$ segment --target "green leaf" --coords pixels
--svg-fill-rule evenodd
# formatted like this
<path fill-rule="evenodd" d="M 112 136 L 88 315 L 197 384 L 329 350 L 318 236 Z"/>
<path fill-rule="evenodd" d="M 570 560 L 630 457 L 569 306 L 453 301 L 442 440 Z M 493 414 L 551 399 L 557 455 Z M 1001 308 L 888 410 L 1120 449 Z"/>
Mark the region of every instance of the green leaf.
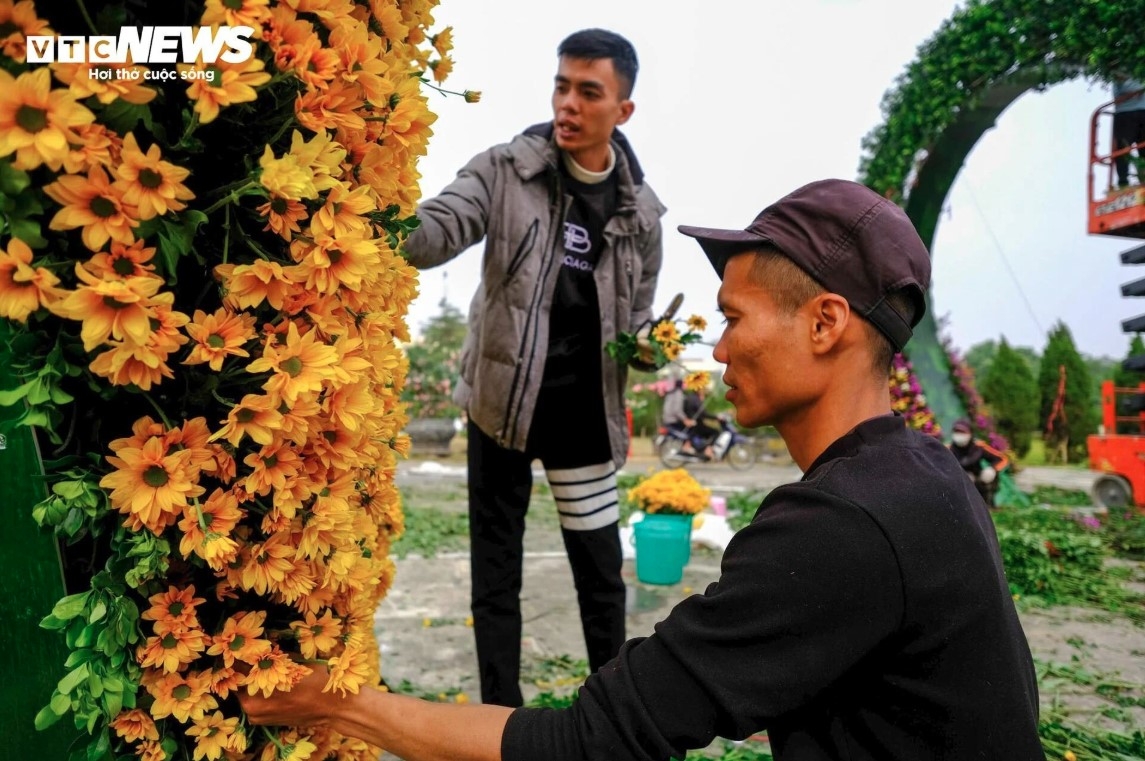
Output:
<path fill-rule="evenodd" d="M 71 707 L 71 701 L 68 696 L 58 692 L 54 692 L 48 707 L 55 713 L 60 716 L 64 715 Z"/>
<path fill-rule="evenodd" d="M 40 223 L 32 219 L 10 219 L 9 222 L 10 231 L 13 236 L 23 241 L 31 247 L 36 248 L 41 248 L 47 246 L 47 240 L 42 236 Z"/>
<path fill-rule="evenodd" d="M 90 649 L 72 650 L 64 664 L 66 668 L 74 668 L 79 665 L 87 662 L 91 660 L 94 654 Z"/>
<path fill-rule="evenodd" d="M 61 714 L 54 712 L 50 705 L 42 708 L 36 715 L 34 721 L 34 726 L 38 731 L 42 731 L 54 725 L 61 718 Z"/>
<path fill-rule="evenodd" d="M 0 193 L 9 196 L 15 196 L 20 194 L 24 190 L 30 186 L 31 182 L 29 175 L 26 172 L 13 168 L 10 162 L 3 160 L 0 164 Z"/>
<path fill-rule="evenodd" d="M 91 647 L 95 639 L 96 633 L 96 626 L 89 624 L 82 629 L 75 641 L 74 647 L 81 648 Z"/>
<path fill-rule="evenodd" d="M 98 600 L 93 607 L 88 618 L 89 623 L 94 623 L 102 619 L 107 614 L 107 606 L 103 600 Z"/>
<path fill-rule="evenodd" d="M 67 620 L 62 619 L 50 613 L 49 615 L 44 617 L 39 624 L 40 627 L 49 630 L 57 630 L 64 629 L 67 625 Z"/>
<path fill-rule="evenodd" d="M 105 690 L 102 700 L 105 714 L 108 718 L 113 718 L 119 714 L 123 707 L 123 695 L 122 691 L 117 691 Z"/>
<path fill-rule="evenodd" d="M 25 398 L 30 390 L 38 381 L 38 379 L 33 379 L 21 385 L 14 389 L 6 390 L 0 390 L 0 406 L 10 406 Z"/>
<path fill-rule="evenodd" d="M 83 664 L 70 672 L 59 681 L 57 688 L 62 694 L 68 694 L 87 678 L 89 672 L 89 668 L 87 664 Z"/>
<path fill-rule="evenodd" d="M 58 601 L 53 608 L 52 615 L 61 620 L 68 620 L 80 615 L 86 607 L 90 595 L 90 591 L 66 596 Z"/>

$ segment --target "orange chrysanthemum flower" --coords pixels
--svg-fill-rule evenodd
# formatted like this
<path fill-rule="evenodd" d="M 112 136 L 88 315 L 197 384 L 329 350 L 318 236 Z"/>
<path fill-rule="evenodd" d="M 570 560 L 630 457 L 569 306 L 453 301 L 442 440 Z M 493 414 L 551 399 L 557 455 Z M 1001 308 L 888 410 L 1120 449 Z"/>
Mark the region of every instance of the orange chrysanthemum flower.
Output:
<path fill-rule="evenodd" d="M 293 480 L 299 473 L 301 462 L 297 452 L 290 448 L 286 443 L 276 442 L 261 448 L 259 452 L 248 455 L 242 462 L 252 469 L 243 483 L 243 487 L 249 493 L 265 496 L 273 489 L 285 489 L 288 481 Z"/>
<path fill-rule="evenodd" d="M 211 436 L 212 441 L 222 439 L 236 447 L 244 434 L 248 436 L 255 442 L 264 445 L 271 443 L 280 424 L 283 415 L 277 410 L 277 401 L 269 396 L 248 394 L 230 412 L 222 427 Z"/>
<path fill-rule="evenodd" d="M 446 55 L 438 59 L 430 62 L 430 67 L 435 81 L 440 84 L 444 82 L 452 72 L 454 63 L 451 56 Z"/>
<path fill-rule="evenodd" d="M 93 122 L 95 117 L 88 109 L 77 103 L 75 97 L 67 91 L 51 89 L 50 71 L 46 68 L 39 68 L 14 77 L 6 71 L 0 69 L 0 157 L 16 154 L 13 167 L 23 170 L 33 169 L 43 164 L 57 170 L 68 155 L 69 143 L 78 141 L 73 130 Z"/>
<path fill-rule="evenodd" d="M 137 105 L 149 103 L 158 94 L 156 90 L 146 86 L 144 77 L 147 70 L 145 66 L 126 63 L 82 62 L 78 63 L 53 63 L 51 67 L 57 79 L 68 86 L 71 93 L 79 100 L 93 96 L 101 103 L 106 105 L 118 100 Z M 110 77 L 95 76 L 100 71 L 110 71 Z M 134 72 L 133 77 L 126 72 Z"/>
<path fill-rule="evenodd" d="M 209 761 L 218 761 L 226 752 L 241 753 L 246 749 L 245 735 L 238 725 L 239 718 L 225 718 L 221 712 L 216 711 L 197 720 L 185 732 L 187 736 L 195 739 L 195 748 L 193 754 L 193 761 L 205 758 Z"/>
<path fill-rule="evenodd" d="M 303 620 L 295 621 L 290 624 L 296 635 L 303 658 L 314 659 L 330 652 L 339 644 L 342 633 L 342 624 L 329 609 L 320 618 L 313 613 L 307 613 Z"/>
<path fill-rule="evenodd" d="M 46 268 L 31 266 L 33 258 L 32 250 L 19 238 L 11 238 L 6 252 L 0 248 L 0 316 L 19 322 L 25 322 L 30 314 L 42 307 L 57 303 L 66 293 L 58 287 L 60 280 Z"/>
<path fill-rule="evenodd" d="M 248 694 L 253 695 L 260 691 L 266 697 L 276 690 L 287 690 L 311 672 L 310 668 L 293 662 L 288 655 L 275 646 L 270 651 L 251 664 L 251 669 L 241 681 L 242 685 L 246 686 Z"/>
<path fill-rule="evenodd" d="M 84 174 L 93 166 L 100 165 L 108 168 L 118 161 L 122 145 L 122 138 L 116 133 L 97 122 L 73 129 L 73 139 L 69 141 L 69 151 L 63 162 L 63 171 L 69 174 Z"/>
<path fill-rule="evenodd" d="M 164 378 L 174 378 L 174 373 L 166 363 L 168 352 L 156 350 L 153 333 L 146 345 L 139 345 L 128 342 L 112 342 L 110 348 L 98 354 L 89 365 L 89 369 L 96 375 L 107 379 L 113 386 L 135 386 L 144 391 L 148 391 L 154 386 L 160 384 Z"/>
<path fill-rule="evenodd" d="M 259 306 L 264 300 L 276 310 L 281 310 L 285 299 L 295 288 L 279 263 L 260 259 L 248 265 L 221 264 L 215 267 L 215 273 L 222 281 L 225 294 L 225 303 L 235 309 L 247 309 Z"/>
<path fill-rule="evenodd" d="M 212 669 L 210 673 L 211 681 L 211 691 L 220 698 L 226 699 L 232 691 L 237 690 L 241 678 L 241 674 L 233 668 L 222 665 L 216 664 Z"/>
<path fill-rule="evenodd" d="M 242 566 L 238 569 L 239 587 L 248 590 L 252 590 L 261 595 L 276 589 L 279 585 L 293 569 L 293 558 L 297 551 L 289 542 L 289 537 L 284 533 L 275 533 L 262 543 L 253 543 L 244 548 L 242 555 L 243 561 Z"/>
<path fill-rule="evenodd" d="M 159 741 L 149 741 L 142 742 L 135 750 L 135 755 L 142 761 L 167 761 L 167 754 Z"/>
<path fill-rule="evenodd" d="M 247 370 L 253 373 L 270 371 L 274 375 L 262 386 L 268 393 L 291 405 L 301 393 L 322 391 L 323 386 L 334 374 L 332 367 L 338 357 L 334 347 L 322 343 L 317 331 L 312 330 L 300 335 L 297 325 L 292 322 L 288 327 L 284 344 L 279 344 L 274 338 L 267 340 L 262 357 L 249 364 Z"/>
<path fill-rule="evenodd" d="M 226 667 L 233 667 L 236 660 L 250 664 L 254 663 L 271 652 L 271 642 L 262 637 L 266 615 L 264 611 L 246 611 L 227 618 L 223 630 L 212 638 L 212 643 L 207 654 L 221 656 Z"/>
<path fill-rule="evenodd" d="M 138 227 L 137 210 L 124 200 L 124 187 L 110 182 L 107 174 L 101 166 L 92 166 L 86 175 L 65 175 L 44 188 L 44 192 L 63 207 L 53 217 L 48 226 L 53 230 L 64 230 L 82 228 L 82 241 L 90 251 L 99 251 L 109 239 L 128 245 L 134 241 L 133 227 Z"/>
<path fill-rule="evenodd" d="M 238 544 L 231 536 L 232 531 L 244 514 L 232 492 L 216 489 L 202 505 L 193 504 L 186 507 L 178 525 L 183 534 L 178 548 L 185 559 L 193 553 L 200 557 L 214 570 L 218 571 L 238 556 Z"/>
<path fill-rule="evenodd" d="M 129 514 L 157 535 L 174 523 L 187 504 L 188 499 L 202 494 L 204 489 L 191 481 L 186 471 L 188 454 L 185 450 L 168 454 L 160 440 L 152 439 L 141 448 L 122 448 L 116 456 L 107 456 L 107 461 L 117 469 L 101 478 L 100 485 L 113 490 L 110 496 L 111 505 L 122 513 Z"/>
<path fill-rule="evenodd" d="M 166 592 L 155 594 L 148 598 L 152 606 L 141 614 L 141 620 L 155 621 L 154 628 L 156 633 L 165 633 L 170 631 L 195 628 L 200 626 L 194 609 L 206 599 L 195 597 L 195 587 L 191 585 L 181 589 L 171 585 Z"/>
<path fill-rule="evenodd" d="M 138 209 L 138 219 L 145 220 L 164 215 L 169 211 L 180 211 L 186 207 L 185 201 L 193 199 L 194 195 L 182 182 L 191 174 L 188 169 L 182 168 L 161 159 L 161 152 L 158 144 L 152 143 L 146 153 L 142 152 L 133 133 L 129 132 L 124 139 L 120 162 L 116 169 L 119 184 L 124 188 L 123 197 L 124 202 Z"/>
<path fill-rule="evenodd" d="M 115 731 L 117 736 L 128 742 L 136 742 L 140 740 L 158 740 L 158 731 L 152 718 L 144 711 L 137 708 L 122 710 L 109 724 L 109 727 Z"/>
<path fill-rule="evenodd" d="M 348 645 L 340 655 L 329 659 L 329 678 L 322 692 L 334 691 L 344 696 L 347 692 L 357 694 L 361 686 L 369 681 L 371 669 L 368 655 L 363 647 Z"/>
<path fill-rule="evenodd" d="M 207 645 L 202 629 L 176 629 L 163 634 L 150 637 L 136 651 L 137 662 L 144 667 L 160 668 L 167 673 L 173 673 L 197 659 Z"/>
<path fill-rule="evenodd" d="M 200 123 L 205 124 L 217 118 L 220 109 L 235 104 L 257 100 L 256 88 L 268 82 L 271 77 L 264 69 L 264 62 L 256 56 L 251 56 L 248 60 L 238 63 L 228 63 L 219 58 L 214 63 L 178 64 L 177 68 L 181 75 L 185 72 L 193 71 L 206 73 L 211 79 L 202 76 L 192 79 L 187 91 L 187 97 L 194 102 L 194 110 L 199 116 Z"/>
<path fill-rule="evenodd" d="M 0 3 L 0 36 L 0 53 L 21 63 L 26 60 L 27 36 L 44 36 L 53 34 L 46 21 L 36 17 L 33 0 L 21 0 L 15 3 L 7 2 Z"/>
<path fill-rule="evenodd" d="M 218 705 L 216 698 L 209 692 L 210 684 L 209 673 L 188 672 L 163 674 L 157 677 L 145 678 L 144 682 L 148 690 L 155 700 L 151 708 L 151 713 L 155 720 L 172 716 L 181 723 L 201 719 L 208 710 L 216 709 Z"/>
<path fill-rule="evenodd" d="M 163 282 L 161 278 L 149 275 L 113 281 L 99 279 L 77 263 L 75 270 L 77 277 L 86 284 L 52 305 L 52 311 L 61 317 L 83 321 L 81 335 L 85 350 L 91 351 L 111 338 L 130 341 L 141 346 L 146 344 L 152 332 L 151 320 L 156 316 L 149 304 Z"/>
<path fill-rule="evenodd" d="M 322 208 L 315 213 L 311 222 L 311 234 L 315 237 L 325 235 L 337 238 L 367 230 L 365 215 L 378 207 L 378 201 L 373 197 L 372 189 L 367 186 L 361 186 L 351 191 L 342 184 L 331 189 Z"/>
<path fill-rule="evenodd" d="M 120 280 L 135 277 L 154 277 L 155 265 L 150 263 L 156 251 L 155 247 L 146 247 L 143 240 L 137 240 L 129 246 L 116 242 L 111 243 L 110 252 L 100 252 L 93 255 L 84 265 L 85 269 L 103 280 Z"/>
<path fill-rule="evenodd" d="M 220 308 L 210 315 L 200 310 L 195 311 L 192 321 L 187 325 L 186 330 L 195 344 L 190 354 L 182 363 L 190 365 L 208 363 L 210 368 L 216 372 L 221 370 L 224 359 L 228 356 L 248 357 L 249 353 L 241 347 L 256 336 L 254 327 L 255 319 L 253 315 Z"/>
<path fill-rule="evenodd" d="M 329 295 L 341 288 L 357 291 L 362 288 L 364 281 L 378 270 L 381 259 L 378 239 L 366 237 L 366 232 L 361 230 L 336 239 L 323 235 L 317 236 L 313 241 L 298 239 L 291 246 L 291 254 L 299 264 L 289 269 L 289 276 L 309 291 Z"/>
<path fill-rule="evenodd" d="M 200 24 L 204 26 L 218 25 L 225 26 L 249 26 L 254 28 L 257 34 L 262 24 L 268 21 L 271 17 L 268 0 L 206 0 Z"/>
<path fill-rule="evenodd" d="M 285 240 L 290 241 L 293 233 L 300 233 L 301 229 L 298 223 L 307 218 L 308 214 L 305 206 L 300 201 L 274 196 L 269 201 L 257 207 L 257 211 L 267 220 L 267 225 L 262 229 L 273 231 Z"/>

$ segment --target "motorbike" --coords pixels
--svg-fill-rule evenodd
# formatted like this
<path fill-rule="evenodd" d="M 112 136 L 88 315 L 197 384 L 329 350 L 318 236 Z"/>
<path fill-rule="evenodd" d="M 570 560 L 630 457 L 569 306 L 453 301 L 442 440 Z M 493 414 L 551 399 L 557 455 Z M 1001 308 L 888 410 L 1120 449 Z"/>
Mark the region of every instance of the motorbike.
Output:
<path fill-rule="evenodd" d="M 733 469 L 742 470 L 751 467 L 758 460 L 758 451 L 753 437 L 738 431 L 727 417 L 722 415 L 717 418 L 720 422 L 720 430 L 712 444 L 714 457 L 709 460 L 682 451 L 683 444 L 689 439 L 689 432 L 661 425 L 652 444 L 665 467 L 674 468 L 680 467 L 690 462 L 727 462 Z"/>

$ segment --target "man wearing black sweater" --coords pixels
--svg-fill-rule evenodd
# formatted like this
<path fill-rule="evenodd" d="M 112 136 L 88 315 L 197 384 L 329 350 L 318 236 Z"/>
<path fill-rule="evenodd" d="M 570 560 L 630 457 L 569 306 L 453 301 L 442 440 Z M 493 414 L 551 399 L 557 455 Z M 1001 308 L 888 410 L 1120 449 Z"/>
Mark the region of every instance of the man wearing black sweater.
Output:
<path fill-rule="evenodd" d="M 254 723 L 325 724 L 409 759 L 660 761 L 708 744 L 717 736 L 738 739 L 766 729 L 778 760 L 1044 759 L 1037 733 L 1037 686 L 1029 650 L 1007 588 L 994 529 L 983 502 L 943 443 L 911 430 L 890 409 L 885 379 L 893 352 L 902 349 L 923 312 L 930 271 L 928 253 L 901 209 L 856 183 L 829 180 L 805 186 L 765 209 L 745 230 L 680 229 L 698 240 L 722 279 L 718 303 L 728 322 L 715 350 L 741 426 L 775 425 L 805 475 L 800 482 L 773 490 L 725 551 L 720 580 L 677 605 L 651 636 L 627 642 L 616 659 L 587 679 L 574 706 L 561 710 L 439 705 L 373 691 L 335 701 L 321 695 L 325 674 L 312 675 L 291 693 L 266 700 L 243 696 L 244 707 Z"/>

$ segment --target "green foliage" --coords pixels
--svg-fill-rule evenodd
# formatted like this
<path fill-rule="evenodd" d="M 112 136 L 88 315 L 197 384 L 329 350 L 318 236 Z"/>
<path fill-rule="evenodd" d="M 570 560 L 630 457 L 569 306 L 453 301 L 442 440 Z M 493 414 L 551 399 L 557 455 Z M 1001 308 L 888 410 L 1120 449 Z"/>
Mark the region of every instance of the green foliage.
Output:
<path fill-rule="evenodd" d="M 452 394 L 460 376 L 460 355 L 468 328 L 465 318 L 457 308 L 444 299 L 439 303 L 440 311 L 423 325 L 421 339 L 407 346 L 406 351 L 409 361 L 409 370 L 401 399 L 407 402 L 410 417 L 451 418 L 461 415 L 461 410 L 452 402 Z"/>
<path fill-rule="evenodd" d="M 433 558 L 438 552 L 464 549 L 467 545 L 469 533 L 468 513 L 441 510 L 436 508 L 414 508 L 407 505 L 404 509 L 405 523 L 405 532 L 392 546 L 392 553 L 399 558 L 403 558 L 412 552 L 426 558 Z"/>
<path fill-rule="evenodd" d="M 109 571 L 102 571 L 93 578 L 90 590 L 62 598 L 39 624 L 45 629 L 63 632 L 71 652 L 65 664 L 67 672 L 59 681 L 47 706 L 41 709 L 35 719 L 36 728 L 42 729 L 54 724 L 69 712 L 73 714 L 75 727 L 96 735 L 89 745 L 89 756 L 92 748 L 103 749 L 93 757 L 103 758 L 109 749 L 110 737 L 106 724 L 124 708 L 134 707 L 140 672 L 133 656 L 134 646 L 141 638 L 138 625 L 139 611 L 124 585 L 115 581 Z"/>
<path fill-rule="evenodd" d="M 1145 516 L 1135 511 L 1111 511 L 1102 521 L 1103 533 L 1107 543 L 1113 553 L 1118 556 L 1137 561 L 1145 561 Z"/>
<path fill-rule="evenodd" d="M 737 532 L 752 521 L 766 493 L 762 492 L 741 492 L 727 496 L 728 525 Z"/>
<path fill-rule="evenodd" d="M 1093 606 L 1127 615 L 1135 621 L 1145 621 L 1145 607 L 1140 596 L 1127 591 L 1122 584 L 1127 575 L 1124 571 L 1107 567 L 1106 560 L 1112 553 L 1102 533 L 1100 522 L 1093 518 L 1078 518 L 1058 510 L 1035 507 L 999 510 L 993 513 L 1007 579 L 1012 593 L 1025 604 L 1044 605 L 1072 604 Z"/>
<path fill-rule="evenodd" d="M 1098 420 L 1092 403 L 1093 385 L 1088 368 L 1076 348 L 1068 327 L 1059 321 L 1050 332 L 1038 376 L 1038 385 L 1040 397 L 1039 422 L 1045 434 L 1047 455 L 1049 459 L 1079 460 L 1085 457 L 1086 436 L 1096 430 Z M 1065 368 L 1065 386 L 1064 403 L 1052 423 L 1052 431 L 1048 430 L 1052 413 L 1059 394 L 1060 368 Z M 1065 459 L 1059 456 L 1064 451 Z"/>
<path fill-rule="evenodd" d="M 982 394 L 989 407 L 998 430 L 1009 442 L 1019 457 L 1029 453 L 1033 434 L 1038 422 L 1038 389 L 1036 381 L 1025 360 L 1002 338 L 995 356 L 982 382 Z"/>

